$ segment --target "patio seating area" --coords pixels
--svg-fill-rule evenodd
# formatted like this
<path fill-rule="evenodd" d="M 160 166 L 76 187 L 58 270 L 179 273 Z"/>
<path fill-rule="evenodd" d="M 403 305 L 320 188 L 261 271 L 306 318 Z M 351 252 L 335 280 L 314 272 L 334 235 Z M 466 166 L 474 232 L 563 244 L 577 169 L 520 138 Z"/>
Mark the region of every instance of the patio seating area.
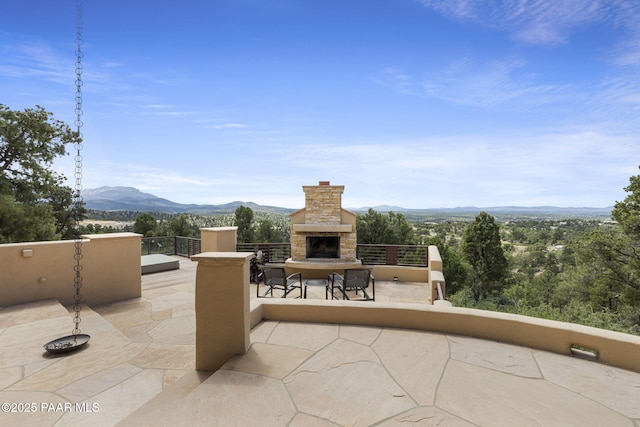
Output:
<path fill-rule="evenodd" d="M 265 266 L 260 277 L 258 276 L 256 284 L 256 296 L 259 297 L 274 296 L 274 291 L 281 291 L 282 296 L 284 297 L 291 296 L 289 295 L 297 289 L 300 291 L 295 293 L 298 297 L 303 297 L 303 283 L 301 273 L 294 273 L 288 276 L 286 274 L 284 268 L 278 267 L 273 267 Z M 266 289 L 262 295 L 260 292 L 260 283 Z M 306 291 L 304 295 L 306 298 Z"/>
<path fill-rule="evenodd" d="M 347 299 L 351 300 L 358 299 L 366 301 L 375 301 L 375 279 L 371 273 L 371 269 L 361 268 L 356 269 L 345 269 L 342 274 L 335 272 L 330 275 L 328 281 L 328 286 L 331 290 L 332 297 L 335 297 L 335 289 L 341 293 L 343 299 Z M 370 292 L 371 296 L 367 293 Z"/>
<path fill-rule="evenodd" d="M 251 350 L 245 355 L 233 357 L 222 369 L 213 374 L 194 370 L 195 326 L 194 300 L 196 263 L 184 258 L 178 258 L 181 269 L 142 275 L 142 297 L 95 307 L 83 307 L 81 331 L 91 335 L 91 342 L 80 352 L 66 356 L 47 355 L 41 345 L 70 331 L 73 323 L 67 309 L 53 300 L 0 309 L 0 394 L 3 403 L 16 404 L 0 415 L 5 425 L 111 426 L 116 425 L 263 425 L 267 426 L 404 425 L 523 425 L 640 426 L 640 373 L 563 355 L 479 339 L 432 332 L 338 324 L 319 324 L 264 320 L 251 331 Z M 362 304 L 429 304 L 426 284 L 376 280 L 376 299 Z M 311 286 L 306 290 L 308 303 L 342 304 L 339 300 L 327 302 L 324 286 Z M 255 283 L 248 293 L 257 304 Z"/>

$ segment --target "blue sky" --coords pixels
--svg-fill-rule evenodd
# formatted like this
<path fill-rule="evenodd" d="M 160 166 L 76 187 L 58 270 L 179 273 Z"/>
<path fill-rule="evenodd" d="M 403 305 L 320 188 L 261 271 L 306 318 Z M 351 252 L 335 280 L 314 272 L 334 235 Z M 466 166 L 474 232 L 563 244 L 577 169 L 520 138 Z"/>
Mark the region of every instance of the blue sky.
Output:
<path fill-rule="evenodd" d="M 621 0 L 182 0 L 84 1 L 84 187 L 131 186 L 180 203 L 219 204 L 238 200 L 295 208 L 304 206 L 303 186 L 325 181 L 344 186 L 343 205 L 349 207 L 388 205 L 416 208 L 471 206 L 610 206 L 627 196 L 623 189 L 640 166 L 640 2 Z M 69 124 L 74 121 L 75 0 L 26 0 L 5 2 L 0 13 L 0 102 L 15 110 L 41 105 Z M 73 158 L 58 160 L 56 169 L 72 177 Z"/>

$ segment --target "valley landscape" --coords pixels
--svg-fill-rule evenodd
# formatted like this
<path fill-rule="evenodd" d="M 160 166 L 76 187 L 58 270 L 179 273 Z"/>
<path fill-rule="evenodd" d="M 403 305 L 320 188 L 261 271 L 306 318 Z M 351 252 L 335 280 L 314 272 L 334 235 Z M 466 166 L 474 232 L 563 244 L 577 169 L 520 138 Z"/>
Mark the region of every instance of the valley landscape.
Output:
<path fill-rule="evenodd" d="M 291 213 L 296 209 L 273 206 L 259 205 L 249 201 L 233 201 L 225 204 L 215 205 L 181 204 L 143 192 L 133 187 L 111 186 L 97 188 L 84 190 L 83 197 L 87 209 L 102 211 L 120 211 L 149 212 L 167 214 L 176 214 L 185 213 L 202 215 L 233 214 L 239 206 L 250 207 L 253 211 L 287 215 Z M 568 218 L 609 219 L 612 207 L 564 207 L 542 206 L 526 207 L 518 206 L 478 207 L 473 206 L 449 208 L 406 209 L 402 207 L 384 205 L 367 207 L 347 207 L 355 213 L 366 212 L 370 208 L 378 212 L 391 212 L 402 213 L 408 220 L 415 221 L 462 220 L 472 218 L 482 211 L 489 213 L 499 220 L 504 220 L 520 218 Z"/>

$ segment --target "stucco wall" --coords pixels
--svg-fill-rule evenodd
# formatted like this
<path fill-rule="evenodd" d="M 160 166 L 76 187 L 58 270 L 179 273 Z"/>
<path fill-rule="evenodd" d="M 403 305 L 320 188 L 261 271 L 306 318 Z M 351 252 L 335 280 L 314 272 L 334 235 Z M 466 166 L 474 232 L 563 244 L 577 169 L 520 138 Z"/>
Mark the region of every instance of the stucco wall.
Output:
<path fill-rule="evenodd" d="M 398 266 L 389 265 L 365 265 L 364 267 L 372 269 L 372 272 L 376 280 L 393 281 L 397 278 L 398 281 L 405 282 L 415 282 L 424 283 L 428 282 L 429 274 L 429 270 L 424 267 Z"/>
<path fill-rule="evenodd" d="M 292 322 L 333 323 L 413 329 L 473 337 L 518 345 L 567 355 L 571 354 L 572 344 L 594 350 L 600 362 L 640 373 L 640 337 L 632 335 L 574 324 L 511 314 L 472 309 L 403 303 L 375 303 L 352 301 L 301 300 L 272 298 L 251 301 L 251 322 L 252 326 L 264 319 Z"/>
<path fill-rule="evenodd" d="M 384 280 L 386 281 L 397 280 L 401 282 L 413 282 L 426 283 L 429 287 L 429 302 L 433 304 L 438 299 L 437 290 L 437 284 L 439 281 L 443 293 L 446 299 L 446 286 L 445 279 L 442 273 L 443 263 L 439 252 L 437 246 L 432 245 L 427 248 L 428 260 L 427 267 L 395 266 L 397 265 L 384 265 L 364 266 L 371 268 L 374 275 L 377 280 Z"/>
<path fill-rule="evenodd" d="M 74 287 L 75 245 L 74 241 L 53 241 L 51 242 L 32 242 L 0 245 L 0 306 L 7 306 L 49 299 L 56 299 L 64 305 L 74 304 Z M 114 233 L 83 236 L 82 247 L 82 273 L 83 285 L 81 291 L 84 304 L 97 305 L 141 296 L 141 258 L 140 253 L 141 235 L 133 233 Z"/>
<path fill-rule="evenodd" d="M 232 252 L 236 251 L 237 235 L 237 229 L 236 225 L 231 227 L 221 227 L 201 228 L 201 253 L 210 252 Z"/>

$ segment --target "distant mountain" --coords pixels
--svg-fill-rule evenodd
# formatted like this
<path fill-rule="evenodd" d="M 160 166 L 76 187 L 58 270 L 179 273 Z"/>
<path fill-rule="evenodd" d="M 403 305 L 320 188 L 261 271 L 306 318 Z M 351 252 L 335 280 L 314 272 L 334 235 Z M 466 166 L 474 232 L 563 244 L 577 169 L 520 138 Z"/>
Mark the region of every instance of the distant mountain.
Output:
<path fill-rule="evenodd" d="M 82 194 L 86 207 L 90 209 L 105 210 L 112 210 L 157 211 L 161 212 L 182 211 L 183 205 L 156 196 L 148 193 L 144 193 L 133 187 L 104 187 L 84 190 Z"/>
<path fill-rule="evenodd" d="M 132 187 L 104 187 L 83 190 L 83 198 L 87 208 L 105 211 L 120 211 L 124 210 L 142 212 L 210 214 L 233 213 L 240 206 L 250 207 L 253 211 L 259 211 L 286 214 L 292 213 L 295 209 L 259 205 L 255 203 L 238 201 L 217 205 L 179 204 L 151 194 L 142 192 Z M 416 220 L 423 220 L 427 218 L 465 218 L 472 217 L 483 211 L 502 219 L 517 217 L 539 218 L 548 217 L 584 218 L 609 218 L 612 207 L 602 208 L 578 207 L 556 207 L 550 206 L 528 207 L 511 206 L 499 207 L 470 207 L 415 209 L 409 209 L 396 206 L 380 205 L 371 208 L 378 212 L 394 212 L 401 213 L 409 219 Z M 348 208 L 355 212 L 366 212 L 370 207 Z"/>
<path fill-rule="evenodd" d="M 383 205 L 379 205 L 379 206 L 350 209 L 349 210 L 356 212 L 369 211 L 367 210 L 372 209 L 378 212 L 401 212 L 409 210 L 411 210 L 406 208 L 395 206 Z"/>
<path fill-rule="evenodd" d="M 416 221 L 427 220 L 462 219 L 469 219 L 474 217 L 484 211 L 502 221 L 513 219 L 575 218 L 596 219 L 609 219 L 612 211 L 613 207 L 600 208 L 584 207 L 560 207 L 548 206 L 526 207 L 517 206 L 479 207 L 472 206 L 449 208 L 411 209 L 384 205 L 372 208 L 379 212 L 387 212 L 392 211 L 398 213 L 402 213 L 407 219 Z M 366 208 L 349 209 L 355 212 L 365 212 L 370 208 Z"/>
<path fill-rule="evenodd" d="M 93 189 L 85 189 L 82 194 L 86 208 L 105 211 L 119 211 L 123 210 L 143 212 L 178 213 L 210 214 L 217 213 L 233 213 L 240 206 L 245 206 L 255 210 L 266 211 L 278 213 L 291 213 L 293 209 L 259 205 L 255 203 L 236 201 L 224 204 L 216 205 L 181 204 L 147 193 L 142 192 L 135 188 L 118 186 L 114 187 L 105 186 Z"/>
<path fill-rule="evenodd" d="M 516 206 L 480 207 L 471 206 L 450 208 L 411 209 L 395 206 L 381 205 L 373 207 L 350 208 L 349 210 L 356 212 L 365 212 L 371 208 L 378 212 L 393 212 L 406 214 L 431 214 L 476 215 L 483 211 L 492 215 L 532 216 L 556 216 L 579 217 L 609 217 L 613 207 L 600 208 L 586 207 L 565 207 L 543 206 L 528 207 Z"/>
<path fill-rule="evenodd" d="M 600 208 L 586 207 L 565 207 L 543 206 L 526 207 L 518 206 L 505 206 L 501 207 L 492 207 L 478 208 L 474 207 L 458 208 L 450 209 L 453 211 L 473 211 L 477 212 L 482 211 L 492 214 L 530 215 L 553 215 L 576 216 L 580 217 L 589 216 L 610 216 L 613 207 Z"/>
<path fill-rule="evenodd" d="M 554 216 L 577 217 L 609 217 L 613 207 L 602 208 L 582 207 L 565 207 L 543 206 L 526 207 L 516 206 L 503 206 L 501 207 L 466 207 L 431 209 L 435 211 L 446 213 L 478 213 L 482 211 L 486 212 L 492 215 L 529 216 Z"/>

